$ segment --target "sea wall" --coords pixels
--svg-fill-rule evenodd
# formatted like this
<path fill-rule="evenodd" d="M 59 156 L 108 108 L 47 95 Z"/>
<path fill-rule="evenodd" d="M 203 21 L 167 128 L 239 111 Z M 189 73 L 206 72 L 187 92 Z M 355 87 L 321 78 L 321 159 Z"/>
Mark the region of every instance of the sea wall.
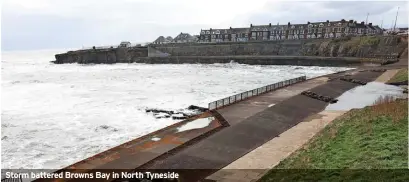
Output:
<path fill-rule="evenodd" d="M 383 64 L 383 61 L 379 59 L 375 59 L 371 60 L 353 57 L 329 57 L 307 56 L 172 56 L 168 57 L 146 57 L 137 59 L 134 61 L 135 63 L 158 64 L 204 64 L 225 63 L 229 63 L 233 62 L 242 64 L 257 65 L 288 65 L 311 66 L 358 66 L 367 64 L 370 65 L 378 65 Z"/>
<path fill-rule="evenodd" d="M 272 41 L 251 42 L 241 43 L 224 43 L 202 44 L 175 44 L 153 45 L 156 49 L 170 54 L 173 56 L 218 56 L 241 55 L 275 55 L 298 56 L 313 56 L 336 57 L 363 57 L 370 58 L 391 55 L 399 55 L 407 46 L 407 39 L 405 40 L 397 36 L 364 36 L 362 37 L 345 37 L 337 39 L 306 39 L 294 40 Z"/>
<path fill-rule="evenodd" d="M 74 51 L 55 55 L 56 61 L 53 63 L 74 63 L 87 64 L 91 63 L 98 64 L 126 63 L 135 62 L 159 62 L 174 63 L 180 61 L 185 63 L 230 62 L 225 56 L 246 56 L 247 61 L 240 58 L 236 61 L 248 64 L 274 64 L 276 63 L 287 64 L 288 62 L 300 64 L 299 60 L 310 60 L 310 58 L 306 59 L 301 59 L 300 56 L 337 57 L 374 58 L 385 60 L 395 59 L 407 50 L 407 36 L 367 36 L 363 37 L 346 37 L 338 39 L 311 39 L 295 40 L 273 41 L 249 42 L 221 43 L 201 44 L 197 43 L 170 44 L 158 45 L 149 45 L 149 47 L 116 48 L 102 49 L 94 49 Z M 281 58 L 268 59 L 269 61 L 256 56 L 296 56 L 297 60 L 292 60 Z M 219 56 L 217 59 L 213 57 L 216 60 L 209 60 L 212 56 Z M 310 62 L 301 64 L 310 64 Z M 332 62 L 326 64 L 333 64 Z"/>

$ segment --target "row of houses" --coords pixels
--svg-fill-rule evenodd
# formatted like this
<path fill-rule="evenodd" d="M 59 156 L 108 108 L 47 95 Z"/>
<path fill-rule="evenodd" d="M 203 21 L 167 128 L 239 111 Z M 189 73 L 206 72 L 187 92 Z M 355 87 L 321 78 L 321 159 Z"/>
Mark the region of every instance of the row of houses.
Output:
<path fill-rule="evenodd" d="M 187 33 L 181 33 L 173 39 L 170 36 L 166 38 L 162 36 L 158 37 L 152 44 L 180 43 L 193 42 L 198 42 L 202 43 L 209 42 L 244 42 L 251 41 L 274 40 L 299 39 L 324 38 L 337 38 L 345 36 L 373 35 L 378 34 L 383 34 L 383 29 L 378 26 L 371 23 L 365 24 L 365 22 L 359 22 L 352 20 L 347 21 L 343 19 L 339 21 L 312 22 L 308 22 L 305 24 L 292 24 L 289 22 L 285 25 L 272 25 L 271 23 L 267 25 L 254 25 L 250 24 L 250 27 L 242 28 L 214 29 L 202 29 L 199 35 L 193 36 Z"/>
<path fill-rule="evenodd" d="M 383 34 L 383 29 L 376 25 L 372 25 L 372 23 L 366 24 L 363 22 L 358 23 L 358 22 L 351 20 L 347 21 L 343 19 L 339 21 L 313 22 L 315 23 L 308 22 L 305 24 L 291 24 L 289 21 L 287 25 L 272 25 L 271 23 L 268 25 L 251 25 L 247 28 L 239 28 L 219 29 L 213 29 L 201 30 L 198 42 L 240 42 L 260 40 L 273 40 L 296 39 L 325 38 L 336 38 L 350 35 L 354 36 L 361 35 L 366 35 Z"/>

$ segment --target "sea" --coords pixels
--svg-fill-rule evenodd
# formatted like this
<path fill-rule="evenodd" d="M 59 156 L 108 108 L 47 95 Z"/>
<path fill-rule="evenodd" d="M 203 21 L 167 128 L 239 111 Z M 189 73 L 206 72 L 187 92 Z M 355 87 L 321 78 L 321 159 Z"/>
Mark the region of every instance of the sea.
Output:
<path fill-rule="evenodd" d="M 183 110 L 190 105 L 207 107 L 208 103 L 228 96 L 280 81 L 305 75 L 309 78 L 346 70 L 351 68 L 335 67 L 255 65 L 238 64 L 233 62 L 226 64 L 117 64 L 109 65 L 51 64 L 55 54 L 68 51 L 66 50 L 39 50 L 37 51 L 16 51 L 2 52 L 1 65 L 1 74 L 2 78 L 1 89 L 1 165 L 2 169 L 56 169 L 64 167 L 118 145 L 180 121 L 167 118 L 157 119 L 151 114 L 144 111 L 148 108 L 153 108 L 171 110 Z"/>

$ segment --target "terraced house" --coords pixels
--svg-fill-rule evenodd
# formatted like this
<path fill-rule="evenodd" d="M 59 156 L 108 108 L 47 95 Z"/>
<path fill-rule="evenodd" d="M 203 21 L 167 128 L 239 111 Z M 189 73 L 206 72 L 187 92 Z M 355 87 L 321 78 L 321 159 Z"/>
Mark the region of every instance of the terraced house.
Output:
<path fill-rule="evenodd" d="M 371 23 L 367 24 L 363 22 L 359 23 L 353 20 L 347 21 L 343 19 L 338 21 L 312 22 L 314 23 L 308 22 L 305 24 L 292 24 L 289 22 L 285 25 L 272 25 L 271 23 L 267 25 L 256 25 L 250 24 L 250 28 L 239 28 L 219 29 L 213 29 L 201 30 L 199 38 L 199 42 L 229 42 L 252 41 L 282 40 L 291 39 L 305 39 L 328 38 L 337 38 L 345 36 L 354 36 L 367 35 L 382 34 L 383 30 L 379 26 L 375 26 Z"/>

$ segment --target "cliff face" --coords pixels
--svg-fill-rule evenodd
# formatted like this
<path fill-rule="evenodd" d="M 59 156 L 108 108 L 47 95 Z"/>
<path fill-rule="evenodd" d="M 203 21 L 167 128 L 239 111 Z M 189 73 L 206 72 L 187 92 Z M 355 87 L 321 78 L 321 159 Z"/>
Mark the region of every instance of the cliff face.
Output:
<path fill-rule="evenodd" d="M 107 64 L 137 62 L 142 58 L 153 57 L 165 57 L 169 56 L 173 57 L 190 56 L 232 56 L 236 55 L 247 56 L 272 56 L 276 55 L 285 56 L 310 56 L 333 57 L 350 57 L 369 58 L 401 55 L 407 48 L 407 36 L 370 36 L 366 37 L 347 37 L 339 39 L 312 39 L 294 40 L 274 41 L 235 43 L 194 44 L 175 44 L 153 45 L 149 47 L 119 48 L 73 51 L 67 53 L 55 55 L 56 59 L 55 63 L 80 63 L 84 64 L 91 63 L 102 63 Z"/>
<path fill-rule="evenodd" d="M 136 59 L 142 57 L 148 57 L 148 52 L 146 47 L 140 47 L 136 48 L 122 48 L 100 49 L 96 49 L 75 51 L 71 51 L 66 53 L 54 55 L 56 59 L 55 64 L 69 63 L 73 63 L 88 64 L 92 63 L 97 64 L 111 64 L 121 62 L 131 62 Z"/>
<path fill-rule="evenodd" d="M 386 56 L 388 55 L 393 56 L 397 56 L 403 53 L 403 52 L 407 46 L 407 38 L 400 37 L 396 36 L 369 36 L 367 37 L 346 37 L 341 39 L 331 40 L 318 40 L 307 43 L 303 46 L 301 50 L 301 54 L 307 56 L 314 56 L 337 57 L 366 57 L 370 58 L 373 57 Z"/>

